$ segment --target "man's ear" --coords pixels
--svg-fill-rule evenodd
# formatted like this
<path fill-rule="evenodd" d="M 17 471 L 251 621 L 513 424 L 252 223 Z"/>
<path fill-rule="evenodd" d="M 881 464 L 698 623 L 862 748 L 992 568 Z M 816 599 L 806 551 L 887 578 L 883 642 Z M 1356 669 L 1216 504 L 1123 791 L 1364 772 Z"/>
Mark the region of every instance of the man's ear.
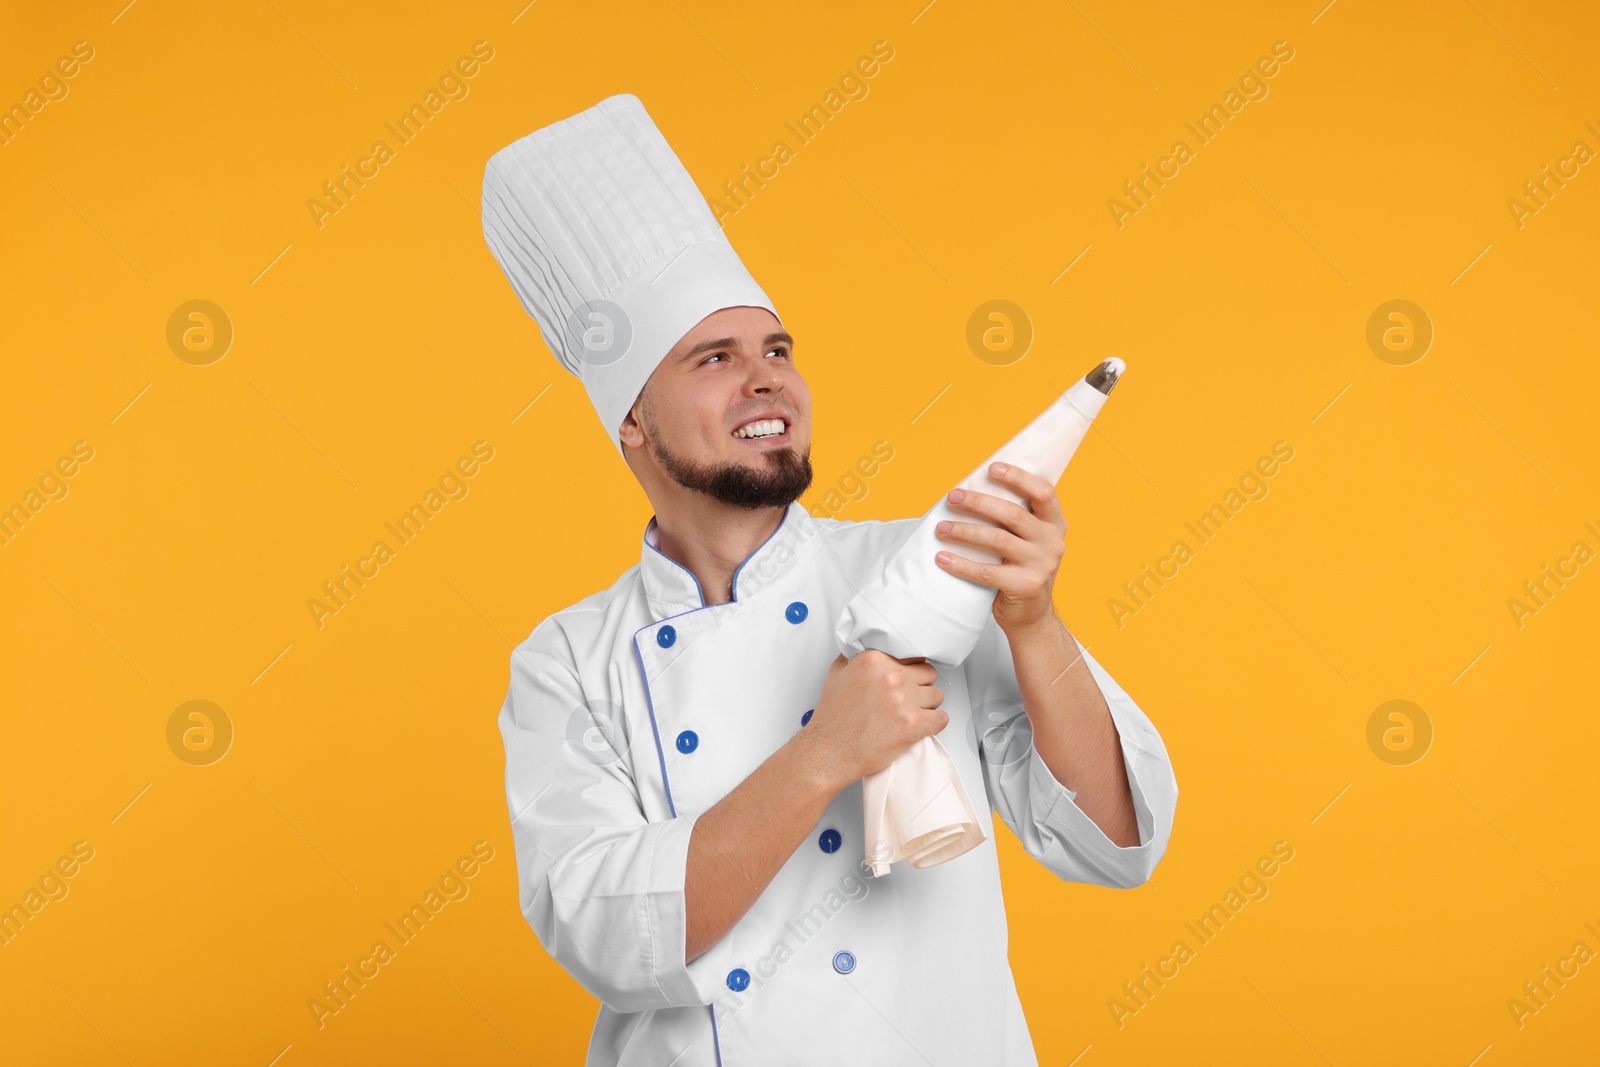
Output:
<path fill-rule="evenodd" d="M 620 428 L 619 439 L 624 448 L 635 448 L 644 444 L 645 436 L 639 417 L 639 411 L 644 402 L 642 392 L 640 397 L 635 403 L 625 418 Z"/>

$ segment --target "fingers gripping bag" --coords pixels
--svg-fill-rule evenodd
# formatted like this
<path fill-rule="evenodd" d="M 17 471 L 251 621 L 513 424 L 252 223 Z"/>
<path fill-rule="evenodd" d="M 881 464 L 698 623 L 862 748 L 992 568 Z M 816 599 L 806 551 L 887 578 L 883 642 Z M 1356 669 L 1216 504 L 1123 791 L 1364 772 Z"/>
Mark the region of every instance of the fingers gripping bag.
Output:
<path fill-rule="evenodd" d="M 952 510 L 943 494 L 906 541 L 879 563 L 868 582 L 843 608 L 834 633 L 846 658 L 874 648 L 898 659 L 921 657 L 942 668 L 958 667 L 972 651 L 991 616 L 997 590 L 943 570 L 933 557 L 942 549 L 952 549 L 969 559 L 998 564 L 1000 557 L 980 546 L 942 542 L 934 532 L 940 521 L 987 522 L 981 516 Z M 986 840 L 975 810 L 949 753 L 935 736 L 920 739 L 885 767 L 863 778 L 866 861 L 877 878 L 888 874 L 894 861 L 905 859 L 916 869 L 953 859 Z M 1001 461 L 1057 483 L 1125 369 L 1125 361 L 1112 357 L 1091 370 L 957 485 L 1028 506 L 1021 496 L 988 476 L 989 465 Z"/>

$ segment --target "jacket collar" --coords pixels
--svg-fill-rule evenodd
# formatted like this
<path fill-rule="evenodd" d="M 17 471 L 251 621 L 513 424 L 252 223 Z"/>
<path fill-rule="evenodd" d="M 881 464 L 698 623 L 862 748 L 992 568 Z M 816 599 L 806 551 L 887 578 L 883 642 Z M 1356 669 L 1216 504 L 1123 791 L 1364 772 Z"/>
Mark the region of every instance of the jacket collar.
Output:
<path fill-rule="evenodd" d="M 645 592 L 652 609 L 664 617 L 704 607 L 708 604 L 697 577 L 687 568 L 662 552 L 658 546 L 659 529 L 656 517 L 652 515 L 643 534 L 640 566 Z M 761 579 L 753 588 L 759 589 L 794 566 L 799 557 L 798 547 L 807 542 L 817 533 L 815 521 L 798 500 L 791 503 L 775 531 L 736 568 L 732 581 L 732 600 L 739 601 L 742 575 L 747 595 L 751 592 L 752 574 L 759 574 Z"/>

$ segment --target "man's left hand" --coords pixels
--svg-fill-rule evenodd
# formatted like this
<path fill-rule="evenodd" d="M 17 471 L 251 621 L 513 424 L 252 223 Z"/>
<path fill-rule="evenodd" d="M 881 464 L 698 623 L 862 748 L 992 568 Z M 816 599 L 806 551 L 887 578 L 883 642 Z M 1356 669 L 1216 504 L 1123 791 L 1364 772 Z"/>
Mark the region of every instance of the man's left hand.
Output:
<path fill-rule="evenodd" d="M 1002 558 L 1000 563 L 979 562 L 944 550 L 935 559 L 949 573 L 998 589 L 992 612 L 998 624 L 1008 637 L 1054 618 L 1053 587 L 1064 552 L 1064 538 L 1068 525 L 1059 505 L 1054 486 L 1041 477 L 1012 465 L 993 463 L 988 470 L 991 478 L 1025 498 L 1027 508 L 987 492 L 953 489 L 947 500 L 952 508 L 981 516 L 995 523 L 940 522 L 935 533 L 943 539 L 983 546 Z"/>

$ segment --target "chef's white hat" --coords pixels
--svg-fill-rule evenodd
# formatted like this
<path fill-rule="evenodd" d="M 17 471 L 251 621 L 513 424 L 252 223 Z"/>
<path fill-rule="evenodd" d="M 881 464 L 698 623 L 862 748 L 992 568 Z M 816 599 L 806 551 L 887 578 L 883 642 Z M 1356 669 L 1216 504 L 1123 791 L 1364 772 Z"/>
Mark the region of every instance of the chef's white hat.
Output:
<path fill-rule="evenodd" d="M 707 316 L 725 307 L 754 306 L 778 313 L 731 247 L 702 194 L 636 96 L 618 93 L 574 115 L 530 133 L 495 153 L 486 164 L 482 201 L 484 237 L 527 312 L 537 321 L 546 344 L 568 371 L 581 379 L 611 441 L 621 454 L 620 426 L 654 369 L 685 334 Z"/>

